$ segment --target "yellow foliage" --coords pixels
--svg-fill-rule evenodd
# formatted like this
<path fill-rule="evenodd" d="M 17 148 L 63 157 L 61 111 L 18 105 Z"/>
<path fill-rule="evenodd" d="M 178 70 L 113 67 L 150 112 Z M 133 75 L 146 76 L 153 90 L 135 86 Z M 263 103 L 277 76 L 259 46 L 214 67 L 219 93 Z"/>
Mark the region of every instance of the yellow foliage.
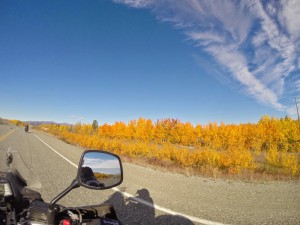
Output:
<path fill-rule="evenodd" d="M 268 164 L 276 167 L 280 166 L 280 155 L 276 147 L 277 146 L 272 145 L 267 152 L 266 156 L 266 160 Z"/>
<path fill-rule="evenodd" d="M 286 172 L 286 173 L 290 174 L 295 175 L 299 172 L 300 167 L 298 161 L 298 159 L 296 155 L 293 155 L 285 152 L 283 153 L 282 154 L 282 165 Z"/>
<path fill-rule="evenodd" d="M 200 125 L 194 126 L 190 123 L 183 123 L 175 119 L 168 119 L 158 120 L 155 124 L 149 119 L 140 118 L 131 121 L 127 124 L 123 122 L 117 122 L 111 125 L 107 124 L 100 125 L 97 130 L 93 129 L 92 124 L 84 124 L 78 123 L 72 126 L 54 124 L 42 125 L 47 131 L 64 139 L 71 143 L 79 145 L 85 148 L 96 149 L 102 149 L 133 158 L 141 157 L 142 158 L 169 161 L 181 167 L 192 167 L 200 170 L 203 167 L 213 168 L 226 170 L 230 173 L 239 173 L 243 170 L 254 170 L 257 166 L 254 160 L 254 156 L 261 155 L 261 152 L 265 152 L 267 164 L 274 167 L 283 168 L 286 173 L 294 175 L 299 174 L 299 162 L 295 155 L 289 154 L 292 152 L 300 152 L 300 133 L 298 128 L 297 121 L 288 118 L 282 119 L 276 119 L 265 116 L 256 124 L 238 124 L 240 125 L 210 123 L 206 125 Z M 19 121 L 13 121 L 15 124 Z"/>
<path fill-rule="evenodd" d="M 19 120 L 7 120 L 10 122 L 18 126 L 24 126 L 25 124 L 25 123 Z"/>
<path fill-rule="evenodd" d="M 222 152 L 220 158 L 220 167 L 222 168 L 226 168 L 231 173 L 238 173 L 243 169 L 254 169 L 256 166 L 254 159 L 250 151 L 248 150 L 239 149 L 238 147 L 232 147 L 226 151 Z"/>

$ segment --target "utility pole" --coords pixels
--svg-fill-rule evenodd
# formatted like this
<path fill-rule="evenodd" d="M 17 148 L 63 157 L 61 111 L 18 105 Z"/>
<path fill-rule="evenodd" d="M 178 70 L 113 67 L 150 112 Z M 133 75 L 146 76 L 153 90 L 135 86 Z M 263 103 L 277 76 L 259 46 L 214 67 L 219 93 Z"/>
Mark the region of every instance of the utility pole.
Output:
<path fill-rule="evenodd" d="M 298 120 L 299 128 L 299 132 L 300 130 L 300 118 L 299 113 L 298 104 L 300 104 L 300 98 L 299 97 L 295 97 L 295 101 L 297 112 Z"/>

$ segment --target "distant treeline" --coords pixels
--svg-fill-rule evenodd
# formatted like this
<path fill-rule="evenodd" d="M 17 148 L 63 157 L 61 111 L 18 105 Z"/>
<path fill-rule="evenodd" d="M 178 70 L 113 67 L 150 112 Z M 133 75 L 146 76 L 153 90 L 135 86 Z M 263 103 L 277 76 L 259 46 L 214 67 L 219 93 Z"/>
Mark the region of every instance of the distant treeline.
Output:
<path fill-rule="evenodd" d="M 164 164 L 172 164 L 182 168 L 189 167 L 200 171 L 204 169 L 217 169 L 229 173 L 240 173 L 245 171 L 262 172 L 269 172 L 276 171 L 276 173 L 287 174 L 295 176 L 299 175 L 299 165 L 300 137 L 299 126 L 298 122 L 288 117 L 277 119 L 265 115 L 257 123 L 239 124 L 210 123 L 205 125 L 198 125 L 194 126 L 190 123 L 183 123 L 176 119 L 164 119 L 153 122 L 149 119 L 140 118 L 137 120 L 133 120 L 128 123 L 121 122 L 117 122 L 111 125 L 105 124 L 98 126 L 97 121 L 92 124 L 84 124 L 78 123 L 72 126 L 53 124 L 47 124 L 39 126 L 39 129 L 52 133 L 69 142 L 83 146 L 84 148 L 103 149 L 132 158 L 142 158 L 151 161 L 160 161 Z"/>

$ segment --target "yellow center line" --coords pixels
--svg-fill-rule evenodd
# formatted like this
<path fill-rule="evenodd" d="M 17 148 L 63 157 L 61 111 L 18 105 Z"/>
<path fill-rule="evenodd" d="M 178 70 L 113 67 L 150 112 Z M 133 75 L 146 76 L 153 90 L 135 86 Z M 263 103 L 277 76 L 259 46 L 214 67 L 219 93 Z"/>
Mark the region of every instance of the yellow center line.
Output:
<path fill-rule="evenodd" d="M 5 134 L 1 136 L 0 137 L 0 143 L 2 141 L 10 135 L 15 131 L 15 130 L 16 129 L 12 130 Z"/>

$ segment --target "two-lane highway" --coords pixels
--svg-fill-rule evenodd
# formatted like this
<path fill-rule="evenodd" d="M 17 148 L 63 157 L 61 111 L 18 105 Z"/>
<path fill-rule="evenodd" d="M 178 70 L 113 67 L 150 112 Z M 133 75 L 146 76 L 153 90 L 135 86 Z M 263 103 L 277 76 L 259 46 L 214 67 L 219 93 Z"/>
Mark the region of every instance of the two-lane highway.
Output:
<path fill-rule="evenodd" d="M 180 224 L 185 225 L 202 224 L 297 224 L 300 220 L 300 187 L 298 182 L 247 183 L 243 182 L 218 180 L 196 177 L 189 177 L 178 174 L 165 173 L 130 164 L 124 163 L 124 182 L 118 188 L 126 187 L 124 195 L 113 190 L 98 191 L 80 188 L 74 190 L 58 203 L 68 206 L 76 206 L 90 204 L 97 204 L 107 201 L 114 205 L 121 220 L 126 224 Z M 28 133 L 16 126 L 0 124 L 0 149 L 6 149 L 10 147 L 20 152 L 25 161 L 30 162 L 30 166 L 39 177 L 42 184 L 40 191 L 45 201 L 49 202 L 58 194 L 69 185 L 76 176 L 78 162 L 84 149 L 67 144 L 52 136 L 33 130 Z M 131 198 L 134 194 L 138 198 Z"/>

